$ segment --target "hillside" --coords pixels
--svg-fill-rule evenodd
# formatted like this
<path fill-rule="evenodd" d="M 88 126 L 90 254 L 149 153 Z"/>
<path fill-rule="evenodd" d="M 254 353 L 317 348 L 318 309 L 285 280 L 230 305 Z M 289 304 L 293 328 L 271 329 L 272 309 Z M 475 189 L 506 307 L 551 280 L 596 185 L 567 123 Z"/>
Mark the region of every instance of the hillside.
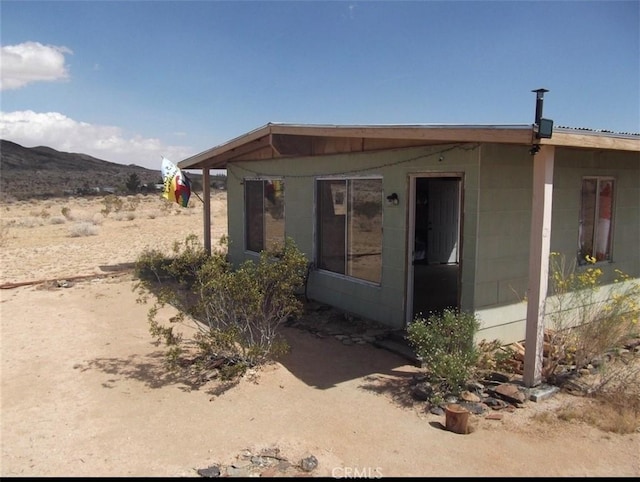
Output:
<path fill-rule="evenodd" d="M 126 192 L 126 182 L 133 173 L 137 174 L 141 186 L 162 183 L 161 170 L 153 170 L 134 165 L 124 165 L 102 160 L 83 154 L 61 152 L 51 148 L 43 146 L 28 148 L 7 140 L 0 140 L 0 191 L 3 200 L 54 197 L 81 194 L 100 194 L 114 192 Z M 200 180 L 201 176 L 189 174 L 193 181 Z"/>

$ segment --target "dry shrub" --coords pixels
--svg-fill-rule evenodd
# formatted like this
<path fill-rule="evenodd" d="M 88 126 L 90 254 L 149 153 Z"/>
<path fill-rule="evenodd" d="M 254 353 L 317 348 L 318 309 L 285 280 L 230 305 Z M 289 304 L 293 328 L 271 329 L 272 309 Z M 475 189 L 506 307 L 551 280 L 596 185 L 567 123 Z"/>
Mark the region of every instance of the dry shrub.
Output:
<path fill-rule="evenodd" d="M 114 219 L 117 221 L 130 221 L 135 219 L 136 217 L 135 213 L 131 211 L 122 211 L 114 214 Z"/>
<path fill-rule="evenodd" d="M 608 432 L 624 434 L 640 431 L 640 353 L 627 351 L 619 356 L 609 355 L 609 360 L 604 362 L 590 373 L 565 383 L 564 388 L 574 394 L 583 396 L 587 402 L 581 406 L 564 407 L 558 413 L 558 418 L 565 420 L 578 420 Z"/>
<path fill-rule="evenodd" d="M 616 404 L 611 402 L 615 401 L 609 396 L 607 397 L 597 397 L 588 399 L 586 403 L 577 405 L 573 404 L 567 404 L 559 408 L 556 413 L 558 420 L 584 423 L 606 432 L 620 434 L 629 434 L 637 432 L 640 428 L 640 413 L 636 402 L 630 406 L 626 404 L 627 397 L 615 400 Z"/>
<path fill-rule="evenodd" d="M 74 218 L 69 207 L 65 206 L 61 208 L 61 213 L 66 219 L 70 221 L 74 220 Z"/>
<path fill-rule="evenodd" d="M 16 225 L 20 227 L 28 228 L 32 228 L 42 226 L 43 222 L 42 218 L 41 218 L 30 216 L 20 219 Z"/>
<path fill-rule="evenodd" d="M 53 225 L 63 224 L 67 221 L 66 220 L 64 216 L 53 216 L 49 219 L 49 223 Z"/>
<path fill-rule="evenodd" d="M 74 225 L 70 227 L 69 232 L 71 237 L 79 237 L 97 235 L 98 233 L 98 228 L 93 224 L 86 222 L 79 222 L 74 224 Z"/>
<path fill-rule="evenodd" d="M 2 222 L 0 222 L 0 246 L 4 246 L 6 242 L 9 237 L 9 227 L 8 223 Z"/>
<path fill-rule="evenodd" d="M 93 214 L 90 221 L 92 225 L 98 226 L 102 225 L 104 221 L 104 219 L 102 215 L 98 213 L 94 213 L 96 214 Z"/>

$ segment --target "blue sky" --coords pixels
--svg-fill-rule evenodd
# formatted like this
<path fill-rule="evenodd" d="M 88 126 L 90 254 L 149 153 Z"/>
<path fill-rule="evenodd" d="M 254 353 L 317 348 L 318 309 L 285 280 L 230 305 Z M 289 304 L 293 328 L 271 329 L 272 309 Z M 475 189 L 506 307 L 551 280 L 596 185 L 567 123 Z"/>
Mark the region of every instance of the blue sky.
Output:
<path fill-rule="evenodd" d="M 162 155 L 177 162 L 271 122 L 327 124 L 533 124 L 536 88 L 547 88 L 543 116 L 554 120 L 554 125 L 639 133 L 640 129 L 640 1 L 630 1 L 212 1 L 60 1 L 0 0 L 2 62 L 0 137 L 28 147 L 44 145 L 63 151 L 85 153 L 104 160 L 159 169 Z"/>

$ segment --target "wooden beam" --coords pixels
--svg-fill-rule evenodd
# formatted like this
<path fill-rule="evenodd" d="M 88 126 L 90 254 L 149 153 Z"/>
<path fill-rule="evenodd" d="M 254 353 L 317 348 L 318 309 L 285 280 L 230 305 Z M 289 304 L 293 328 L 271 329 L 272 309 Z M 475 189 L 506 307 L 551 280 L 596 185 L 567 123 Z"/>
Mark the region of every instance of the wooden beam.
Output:
<path fill-rule="evenodd" d="M 443 126 L 318 126 L 272 125 L 273 134 L 281 134 L 301 136 L 332 137 L 349 137 L 373 139 L 401 139 L 422 140 L 444 142 L 489 142 L 517 144 L 527 144 L 531 142 L 532 128 L 527 126 L 519 127 L 499 127 Z"/>
<path fill-rule="evenodd" d="M 204 246 L 206 253 L 210 256 L 212 252 L 211 247 L 211 206 L 210 173 L 209 169 L 203 169 L 203 193 L 204 203 L 203 212 Z"/>
<path fill-rule="evenodd" d="M 523 376 L 523 381 L 526 387 L 533 387 L 539 385 L 542 380 L 545 306 L 548 284 L 548 276 L 550 249 L 554 164 L 555 148 L 551 146 L 542 146 L 539 152 L 533 158 L 533 190 L 529 265 L 529 278 L 527 296 L 527 308 L 524 369 Z"/>
<path fill-rule="evenodd" d="M 178 165 L 181 169 L 200 169 L 204 167 L 212 168 L 221 167 L 226 167 L 226 165 L 221 165 L 217 160 L 220 155 L 252 142 L 260 139 L 266 136 L 268 138 L 271 131 L 271 126 L 267 125 L 220 145 L 212 148 L 179 162 Z"/>
<path fill-rule="evenodd" d="M 540 145 L 550 145 L 568 147 L 619 150 L 640 152 L 640 137 L 636 138 L 615 137 L 611 135 L 595 135 L 558 132 L 554 131 L 551 139 L 540 139 Z M 637 159 L 640 161 L 640 157 Z"/>

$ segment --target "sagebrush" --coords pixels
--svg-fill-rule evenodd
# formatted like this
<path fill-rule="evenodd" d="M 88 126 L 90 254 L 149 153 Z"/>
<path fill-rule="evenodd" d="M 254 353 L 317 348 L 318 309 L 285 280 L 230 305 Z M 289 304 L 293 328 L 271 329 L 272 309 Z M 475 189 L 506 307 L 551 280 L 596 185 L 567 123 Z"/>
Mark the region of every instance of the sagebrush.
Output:
<path fill-rule="evenodd" d="M 203 374 L 210 374 L 213 367 L 218 368 L 224 377 L 235 377 L 247 368 L 264 363 L 277 357 L 288 349 L 278 330 L 285 321 L 300 314 L 303 306 L 297 294 L 303 284 L 307 265 L 306 259 L 291 239 L 269 250 L 262 251 L 256 260 L 249 260 L 234 268 L 226 257 L 226 238 L 222 239 L 220 247 L 209 256 L 193 235 L 174 247 L 175 256 L 169 258 L 155 251 L 144 252 L 136 264 L 136 272 L 142 287 L 155 292 L 157 300 L 149 311 L 150 334 L 167 345 L 167 360 L 171 368 L 179 370 L 187 367 L 190 374 L 201 380 Z M 169 320 L 169 326 L 158 319 L 159 308 L 168 303 L 177 308 L 178 314 Z M 187 323 L 196 328 L 192 337 L 186 339 L 174 329 L 176 323 Z"/>

